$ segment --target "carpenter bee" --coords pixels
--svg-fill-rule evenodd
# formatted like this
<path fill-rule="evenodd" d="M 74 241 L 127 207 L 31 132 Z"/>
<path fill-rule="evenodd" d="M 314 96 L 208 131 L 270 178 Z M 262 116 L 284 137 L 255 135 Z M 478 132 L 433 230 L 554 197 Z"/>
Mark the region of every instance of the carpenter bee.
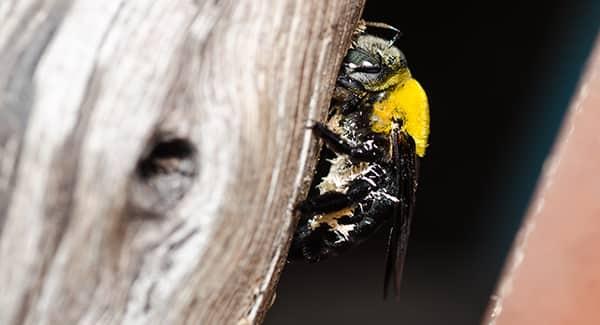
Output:
<path fill-rule="evenodd" d="M 404 54 L 394 45 L 400 34 L 399 30 L 387 24 L 361 21 L 355 33 L 352 45 L 345 57 L 336 82 L 327 123 L 316 122 L 310 126 L 314 135 L 323 140 L 325 146 L 322 151 L 318 169 L 326 170 L 325 176 L 316 178 L 308 198 L 296 206 L 300 219 L 290 250 L 290 258 L 316 262 L 324 258 L 337 255 L 363 241 L 382 228 L 389 229 L 384 284 L 384 298 L 392 282 L 396 296 L 399 290 L 417 187 L 418 159 L 424 156 L 428 145 L 429 127 L 429 106 L 425 91 L 411 75 Z M 389 40 L 366 33 L 367 28 L 387 29 L 395 33 Z"/>

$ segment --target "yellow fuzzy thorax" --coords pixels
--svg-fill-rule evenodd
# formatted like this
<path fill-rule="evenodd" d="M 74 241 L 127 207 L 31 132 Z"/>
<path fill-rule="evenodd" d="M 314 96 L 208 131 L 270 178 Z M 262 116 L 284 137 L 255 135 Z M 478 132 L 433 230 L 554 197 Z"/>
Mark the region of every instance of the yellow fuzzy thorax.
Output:
<path fill-rule="evenodd" d="M 426 94 L 420 84 L 408 74 L 404 79 L 392 88 L 384 99 L 373 104 L 373 112 L 371 118 L 371 128 L 374 132 L 388 134 L 392 131 L 394 120 L 402 120 L 402 130 L 406 131 L 414 140 L 416 152 L 419 157 L 424 157 L 427 145 L 430 128 L 429 106 Z"/>

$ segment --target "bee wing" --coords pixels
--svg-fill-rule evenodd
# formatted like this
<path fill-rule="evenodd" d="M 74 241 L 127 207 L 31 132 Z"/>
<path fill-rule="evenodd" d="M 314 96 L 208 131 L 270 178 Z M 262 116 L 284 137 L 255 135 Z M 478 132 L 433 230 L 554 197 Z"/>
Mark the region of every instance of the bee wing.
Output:
<path fill-rule="evenodd" d="M 396 298 L 398 297 L 403 270 L 403 266 L 406 254 L 411 221 L 415 203 L 415 196 L 417 185 L 417 159 L 414 140 L 406 134 L 398 130 L 392 130 L 392 162 L 394 166 L 395 179 L 398 189 L 396 197 L 400 200 L 394 206 L 391 226 L 387 245 L 386 262 L 384 281 L 384 298 L 386 298 L 390 284 L 393 280 L 393 286 Z"/>

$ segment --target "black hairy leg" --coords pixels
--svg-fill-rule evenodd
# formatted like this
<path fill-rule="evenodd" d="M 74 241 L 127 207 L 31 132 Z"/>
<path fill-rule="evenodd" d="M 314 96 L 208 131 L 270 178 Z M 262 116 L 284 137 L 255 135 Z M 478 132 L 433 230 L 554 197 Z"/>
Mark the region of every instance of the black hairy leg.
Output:
<path fill-rule="evenodd" d="M 327 192 L 321 195 L 310 197 L 299 205 L 301 217 L 292 245 L 290 253 L 290 260 L 301 259 L 311 262 L 315 262 L 327 257 L 337 255 L 354 246 L 373 235 L 381 226 L 389 221 L 389 212 L 397 199 L 386 192 L 397 185 L 390 183 L 394 180 L 380 168 L 372 167 L 379 172 L 370 172 L 360 178 L 353 180 L 345 193 L 337 192 Z M 337 206 L 333 209 L 331 203 L 325 200 L 334 196 L 338 197 Z"/>
<path fill-rule="evenodd" d="M 353 145 L 349 143 L 340 136 L 331 130 L 324 124 L 320 122 L 317 122 L 311 126 L 313 132 L 317 137 L 321 138 L 330 149 L 337 153 L 345 154 L 353 159 L 358 161 L 371 162 L 379 160 L 385 155 L 384 147 L 376 144 L 375 140 L 365 141 L 357 145 Z"/>
<path fill-rule="evenodd" d="M 296 208 L 298 211 L 304 215 L 309 214 L 322 213 L 326 213 L 338 210 L 348 206 L 352 201 L 350 197 L 346 194 L 341 192 L 329 191 L 314 197 L 310 197 L 298 204 Z"/>
<path fill-rule="evenodd" d="M 310 217 L 303 216 L 299 224 L 291 246 L 289 260 L 304 260 L 308 262 L 317 262 L 331 256 L 336 256 L 357 245 L 369 238 L 384 225 L 389 222 L 389 212 L 393 202 L 383 200 L 375 203 L 372 198 L 365 197 L 350 207 L 328 213 L 311 215 Z"/>
<path fill-rule="evenodd" d="M 307 215 L 321 213 L 327 213 L 339 210 L 348 207 L 355 202 L 361 199 L 372 190 L 372 185 L 367 181 L 363 179 L 357 179 L 352 181 L 348 189 L 345 193 L 333 191 L 329 191 L 312 197 L 310 197 L 298 204 L 297 209 L 303 215 Z"/>

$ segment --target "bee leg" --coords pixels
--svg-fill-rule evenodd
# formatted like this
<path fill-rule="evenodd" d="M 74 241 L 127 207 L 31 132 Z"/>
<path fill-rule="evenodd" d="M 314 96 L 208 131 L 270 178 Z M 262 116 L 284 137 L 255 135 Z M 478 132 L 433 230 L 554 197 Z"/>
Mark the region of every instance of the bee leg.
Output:
<path fill-rule="evenodd" d="M 389 210 L 393 208 L 393 201 L 371 201 L 369 205 L 365 202 L 359 202 L 355 215 L 359 218 L 354 229 L 356 238 L 364 239 L 370 236 L 378 230 L 383 224 L 387 223 L 390 218 Z M 368 206 L 368 208 L 361 208 L 364 206 Z"/>
<path fill-rule="evenodd" d="M 371 183 L 363 179 L 355 179 L 349 186 L 346 193 L 336 192 L 327 192 L 321 195 L 311 198 L 301 203 L 298 209 L 302 212 L 302 217 L 294 236 L 288 257 L 291 261 L 301 259 L 310 262 L 315 262 L 321 259 L 338 253 L 354 245 L 356 241 L 352 236 L 346 237 L 333 229 L 326 223 L 320 223 L 316 228 L 308 222 L 309 218 L 317 214 L 333 212 L 353 206 L 352 211 L 349 215 L 338 219 L 338 222 L 343 225 L 347 225 L 356 224 L 356 229 L 366 229 L 366 226 L 361 226 L 361 224 L 369 224 L 369 221 L 364 221 L 360 212 L 357 220 L 351 213 L 358 213 L 359 206 L 355 206 L 355 202 L 361 202 L 365 200 L 368 193 L 372 191 L 374 187 Z M 333 210 L 333 204 L 327 202 L 327 200 L 335 197 L 337 208 Z"/>
<path fill-rule="evenodd" d="M 320 223 L 316 226 L 308 222 L 304 222 L 299 225 L 293 238 L 288 256 L 288 260 L 303 260 L 310 263 L 317 262 L 330 256 L 338 254 L 350 247 L 355 242 L 354 238 L 344 235 L 326 223 Z M 347 220 L 352 218 L 348 216 L 338 219 L 339 224 L 352 224 L 352 222 Z"/>
<path fill-rule="evenodd" d="M 297 229 L 292 241 L 288 255 L 288 259 L 291 261 L 302 260 L 311 263 L 317 262 L 326 257 L 331 253 L 325 244 L 325 239 L 328 234 L 329 227 L 325 225 L 314 229 L 307 223 L 302 223 Z"/>
<path fill-rule="evenodd" d="M 347 195 L 340 192 L 330 191 L 314 197 L 309 198 L 297 205 L 296 209 L 305 215 L 320 213 L 325 213 L 334 211 L 339 210 L 348 206 L 351 202 L 351 198 Z"/>
<path fill-rule="evenodd" d="M 368 204 L 365 200 L 361 200 L 353 209 L 352 215 L 341 217 L 336 220 L 338 225 L 332 228 L 327 225 L 321 226 L 313 230 L 311 243 L 312 247 L 319 247 L 319 254 L 336 255 L 352 247 L 369 238 L 377 232 L 382 226 L 388 222 L 389 218 L 387 214 L 382 213 L 381 206 L 377 206 L 371 205 L 371 208 L 362 209 L 362 205 Z"/>
<path fill-rule="evenodd" d="M 346 238 L 340 238 L 334 241 L 326 240 L 326 245 L 331 249 L 337 251 L 341 251 L 359 243 L 373 235 L 378 230 L 380 226 L 384 224 L 383 220 L 380 218 L 374 218 L 370 212 L 362 212 L 355 210 L 352 218 L 344 217 L 337 220 L 338 224 L 345 226 L 352 226 L 352 230 Z"/>
<path fill-rule="evenodd" d="M 385 153 L 383 148 L 375 144 L 374 141 L 367 141 L 359 145 L 351 145 L 337 134 L 329 129 L 324 123 L 317 122 L 311 126 L 314 133 L 317 137 L 321 138 L 330 149 L 337 153 L 345 154 L 356 160 L 369 162 L 376 161 L 382 157 Z"/>
<path fill-rule="evenodd" d="M 361 200 L 364 196 L 368 194 L 372 187 L 370 183 L 362 179 L 355 179 L 350 185 L 346 193 L 331 191 L 309 198 L 299 204 L 296 208 L 299 211 L 304 215 L 308 215 L 320 213 L 326 213 L 336 211 L 350 206 L 354 202 Z"/>
<path fill-rule="evenodd" d="M 365 198 L 361 200 L 355 205 L 351 216 L 347 216 L 337 219 L 338 226 L 344 231 L 336 231 L 336 228 L 329 228 L 327 232 L 322 235 L 320 247 L 322 252 L 328 252 L 328 254 L 336 254 L 356 245 L 372 236 L 384 225 L 389 222 L 390 216 L 388 212 L 391 206 L 388 202 L 374 202 L 370 199 Z M 313 242 L 317 240 L 313 237 Z"/>

